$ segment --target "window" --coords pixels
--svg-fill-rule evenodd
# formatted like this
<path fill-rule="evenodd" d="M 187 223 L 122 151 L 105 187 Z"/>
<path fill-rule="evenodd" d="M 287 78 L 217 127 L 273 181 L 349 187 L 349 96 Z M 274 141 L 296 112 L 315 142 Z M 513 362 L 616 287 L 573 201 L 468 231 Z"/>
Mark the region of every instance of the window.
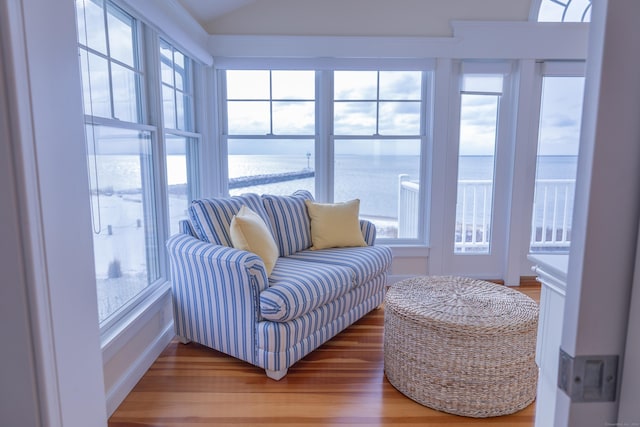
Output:
<path fill-rule="evenodd" d="M 539 0 L 538 22 L 589 22 L 591 14 L 591 0 Z"/>
<path fill-rule="evenodd" d="M 420 192 L 421 162 L 422 149 L 426 144 L 427 85 L 429 73 L 422 71 L 334 70 L 229 70 L 220 71 L 225 94 L 223 104 L 226 114 L 222 139 L 227 142 L 229 194 L 237 194 L 247 192 L 289 194 L 297 189 L 318 190 L 322 201 L 328 202 L 360 199 L 360 215 L 376 224 L 379 238 L 416 240 L 423 237 L 420 230 L 424 222 L 419 219 L 424 216 Z"/>
<path fill-rule="evenodd" d="M 106 3 L 102 0 L 76 0 L 81 65 L 83 81 L 83 89 L 85 113 L 97 117 L 110 118 L 128 122 L 140 123 L 142 119 L 141 96 L 141 82 L 142 76 L 138 46 L 138 22 L 122 10 L 110 3 Z"/>
<path fill-rule="evenodd" d="M 99 317 L 101 328 L 111 324 L 148 293 L 165 273 L 161 259 L 165 238 L 169 233 L 177 231 L 178 220 L 184 217 L 188 200 L 197 192 L 197 157 L 200 135 L 195 132 L 194 95 L 194 62 L 166 41 L 156 38 L 159 47 L 156 55 L 146 54 L 147 61 L 156 62 L 157 72 L 145 73 L 141 52 L 155 43 L 153 37 L 141 37 L 144 32 L 154 33 L 141 22 L 124 10 L 108 0 L 75 0 L 85 116 L 86 139 Z M 161 111 L 162 118 L 148 113 L 146 102 L 151 103 L 149 111 Z M 143 38 L 149 45 L 143 47 Z M 153 95 L 146 98 L 146 91 Z"/>
<path fill-rule="evenodd" d="M 455 237 L 455 253 L 490 254 L 492 224 L 493 219 L 494 180 L 496 165 L 496 156 L 499 104 L 502 93 L 503 75 L 464 74 L 462 79 L 460 117 L 460 128 Z"/>
<path fill-rule="evenodd" d="M 289 194 L 298 189 L 315 190 L 315 129 L 316 105 L 315 72 L 307 70 L 228 70 L 224 75 L 226 83 L 226 135 L 228 155 L 228 182 L 230 195 L 249 192 L 279 194 Z"/>
<path fill-rule="evenodd" d="M 570 247 L 578 151 L 584 87 L 584 76 L 562 76 L 544 75 L 542 79 L 542 94 L 538 141 L 538 149 L 534 203 L 532 221 L 532 232 L 530 250 L 534 252 L 568 252 Z"/>
<path fill-rule="evenodd" d="M 179 230 L 179 221 L 187 218 L 187 211 L 190 201 L 196 198 L 198 191 L 196 187 L 198 172 L 197 155 L 200 139 L 200 135 L 195 133 L 193 67 L 193 61 L 166 41 L 161 38 L 159 44 L 164 132 L 168 194 L 170 233 L 175 235 Z"/>
<path fill-rule="evenodd" d="M 333 117 L 334 145 L 334 201 L 344 201 L 360 198 L 360 215 L 375 223 L 379 237 L 388 239 L 407 238 L 418 238 L 418 220 L 421 211 L 419 201 L 421 148 L 423 144 L 424 127 L 423 90 L 423 71 L 334 71 L 334 113 Z"/>

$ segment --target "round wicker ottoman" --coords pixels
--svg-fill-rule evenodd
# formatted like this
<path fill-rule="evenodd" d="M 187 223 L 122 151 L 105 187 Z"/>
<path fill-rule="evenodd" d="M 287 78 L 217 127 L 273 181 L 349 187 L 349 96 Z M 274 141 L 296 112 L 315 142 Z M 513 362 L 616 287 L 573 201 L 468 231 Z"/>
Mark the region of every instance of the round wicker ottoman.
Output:
<path fill-rule="evenodd" d="M 412 278 L 393 284 L 385 296 L 384 317 L 384 368 L 388 381 L 402 393 L 419 403 L 437 410 L 470 417 L 490 417 L 514 413 L 528 406 L 535 399 L 538 369 L 535 363 L 538 306 L 531 298 L 507 287 L 483 281 L 459 277 L 443 277 L 434 276 Z"/>

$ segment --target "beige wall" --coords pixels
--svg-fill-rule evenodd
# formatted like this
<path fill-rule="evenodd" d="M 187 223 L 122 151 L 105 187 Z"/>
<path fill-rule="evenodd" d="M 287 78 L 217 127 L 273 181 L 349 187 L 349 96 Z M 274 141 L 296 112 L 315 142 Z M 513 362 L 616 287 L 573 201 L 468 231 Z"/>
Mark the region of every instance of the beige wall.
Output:
<path fill-rule="evenodd" d="M 348 36 L 452 36 L 450 20 L 509 21 L 527 21 L 532 0 L 258 0 L 228 13 L 208 23 L 204 28 L 211 34 L 248 35 L 325 35 Z"/>

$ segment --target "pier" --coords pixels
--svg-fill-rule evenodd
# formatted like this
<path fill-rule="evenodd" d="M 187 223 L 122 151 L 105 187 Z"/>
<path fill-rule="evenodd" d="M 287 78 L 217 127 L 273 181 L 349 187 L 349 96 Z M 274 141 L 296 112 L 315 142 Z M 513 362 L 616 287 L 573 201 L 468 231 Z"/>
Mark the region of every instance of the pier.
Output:
<path fill-rule="evenodd" d="M 304 170 L 289 172 L 270 174 L 247 176 L 234 178 L 230 178 L 228 185 L 229 189 L 233 189 L 274 183 L 294 180 L 314 177 L 315 173 L 314 170 L 304 169 Z"/>

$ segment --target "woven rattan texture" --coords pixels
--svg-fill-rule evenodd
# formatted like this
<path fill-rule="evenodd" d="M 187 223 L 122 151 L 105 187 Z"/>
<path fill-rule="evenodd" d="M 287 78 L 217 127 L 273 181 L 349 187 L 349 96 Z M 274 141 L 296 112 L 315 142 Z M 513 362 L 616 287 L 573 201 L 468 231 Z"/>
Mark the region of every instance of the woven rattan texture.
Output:
<path fill-rule="evenodd" d="M 384 351 L 385 373 L 390 383 L 405 395 L 422 404 L 441 411 L 471 417 L 490 417 L 514 413 L 528 406 L 535 399 L 538 369 L 535 363 L 538 306 L 531 298 L 507 287 L 483 281 L 460 277 L 429 276 L 412 278 L 394 284 L 389 290 L 385 299 Z"/>

